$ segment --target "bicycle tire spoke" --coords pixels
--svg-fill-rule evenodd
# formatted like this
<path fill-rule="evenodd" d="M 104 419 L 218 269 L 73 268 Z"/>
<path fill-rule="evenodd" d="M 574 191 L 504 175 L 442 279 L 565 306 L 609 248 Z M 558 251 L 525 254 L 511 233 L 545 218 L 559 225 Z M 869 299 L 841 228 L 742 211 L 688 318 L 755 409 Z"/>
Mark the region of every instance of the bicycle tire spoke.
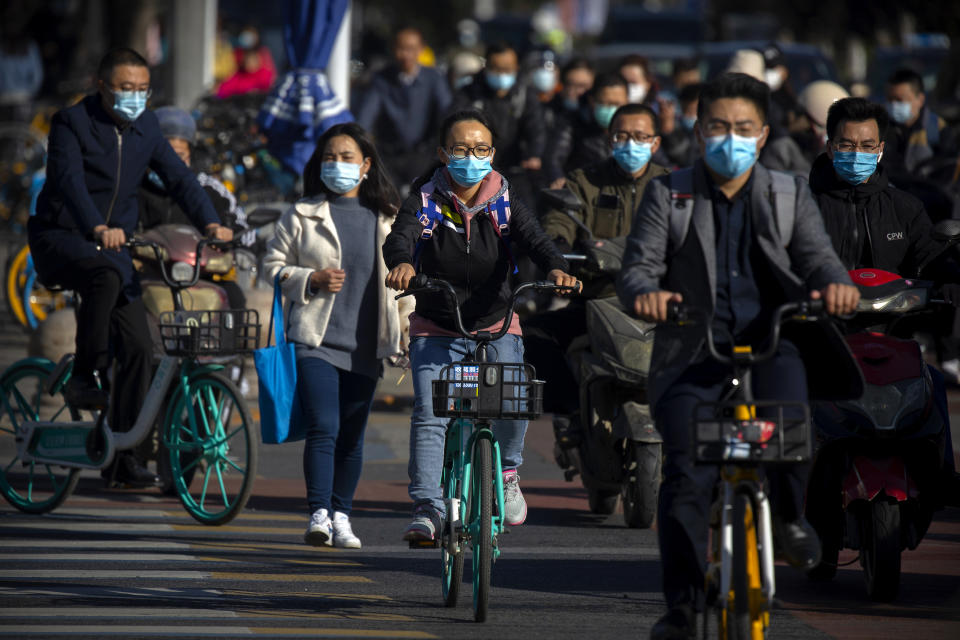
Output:
<path fill-rule="evenodd" d="M 222 460 L 227 464 L 228 464 L 242 474 L 245 468 L 240 466 L 229 457 L 223 457 Z"/>
<path fill-rule="evenodd" d="M 230 507 L 230 501 L 225 487 L 222 473 L 221 473 L 219 460 L 214 463 L 214 464 L 223 501 L 225 509 Z"/>
<path fill-rule="evenodd" d="M 209 464 L 205 470 L 204 476 L 199 503 L 198 503 L 201 509 L 205 509 L 205 505 L 207 492 L 211 473 L 211 467 Z"/>

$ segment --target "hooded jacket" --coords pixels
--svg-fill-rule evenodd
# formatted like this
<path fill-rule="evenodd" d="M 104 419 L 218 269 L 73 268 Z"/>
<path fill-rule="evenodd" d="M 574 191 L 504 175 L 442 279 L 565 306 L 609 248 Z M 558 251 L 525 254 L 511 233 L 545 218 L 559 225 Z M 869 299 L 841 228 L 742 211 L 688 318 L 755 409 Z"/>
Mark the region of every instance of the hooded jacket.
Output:
<path fill-rule="evenodd" d="M 838 177 L 828 156 L 824 153 L 817 158 L 810 175 L 810 186 L 821 211 L 827 232 L 839 257 L 847 269 L 870 267 L 882 269 L 906 276 L 917 276 L 917 268 L 942 251 L 942 244 L 932 239 L 930 235 L 932 224 L 919 199 L 890 185 L 886 170 L 881 163 L 866 183 L 852 185 Z"/>
<path fill-rule="evenodd" d="M 419 253 L 419 265 L 415 264 L 416 247 L 423 228 L 418 216 L 421 208 L 420 188 L 429 180 L 418 179 L 400 209 L 383 246 L 383 253 L 387 268 L 392 269 L 403 263 L 413 264 L 419 272 L 450 282 L 457 294 L 465 327 L 471 331 L 491 326 L 504 319 L 511 293 L 512 254 L 523 248 L 545 273 L 555 269 L 568 270 L 568 265 L 528 208 L 510 194 L 509 244 L 518 246 L 508 251 L 508 244 L 498 236 L 485 208 L 507 191 L 508 181 L 493 171 L 483 181 L 501 181 L 494 195 L 467 208 L 458 203 L 449 186 L 450 182 L 446 169 L 438 168 L 430 178 L 436 187 L 433 196 L 439 206 L 449 208 L 462 223 L 440 224 L 435 227 L 431 238 L 422 242 Z M 416 295 L 416 313 L 445 329 L 455 331 L 454 309 L 444 293 L 424 293 Z"/>

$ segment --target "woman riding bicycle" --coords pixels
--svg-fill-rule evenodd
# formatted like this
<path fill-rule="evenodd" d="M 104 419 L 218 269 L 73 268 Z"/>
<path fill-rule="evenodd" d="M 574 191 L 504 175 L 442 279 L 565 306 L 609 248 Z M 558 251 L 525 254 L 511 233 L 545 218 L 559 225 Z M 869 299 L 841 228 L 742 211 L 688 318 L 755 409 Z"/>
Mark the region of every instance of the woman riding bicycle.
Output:
<path fill-rule="evenodd" d="M 467 330 L 499 329 L 510 298 L 509 276 L 514 269 L 511 245 L 515 240 L 556 285 L 576 286 L 577 280 L 566 273 L 567 264 L 524 203 L 510 197 L 508 181 L 490 166 L 495 153 L 493 134 L 485 116 L 475 109 L 452 113 L 442 124 L 438 155 L 441 165 L 412 185 L 412 192 L 401 207 L 382 251 L 389 271 L 385 283 L 393 289 L 406 290 L 417 270 L 453 284 Z M 438 377 L 441 368 L 473 352 L 473 344 L 455 332 L 454 308 L 442 293 L 417 293 L 417 308 L 410 318 L 410 355 L 416 400 L 411 422 L 409 477 L 409 494 L 414 503 L 414 518 L 403 533 L 405 541 L 434 540 L 445 512 L 440 485 L 446 423 L 432 414 L 431 381 Z M 506 524 L 522 525 L 528 512 L 518 483 L 517 468 L 521 463 L 526 420 L 498 420 L 493 430 L 502 447 Z M 520 325 L 516 316 L 506 335 L 491 343 L 496 361 L 520 363 L 524 359 Z"/>

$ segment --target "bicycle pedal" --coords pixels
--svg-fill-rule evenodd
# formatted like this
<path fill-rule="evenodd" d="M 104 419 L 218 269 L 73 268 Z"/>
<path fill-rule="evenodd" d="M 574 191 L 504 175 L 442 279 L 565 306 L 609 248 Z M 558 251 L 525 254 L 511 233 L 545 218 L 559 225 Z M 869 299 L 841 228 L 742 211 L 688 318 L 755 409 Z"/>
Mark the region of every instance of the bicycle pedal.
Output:
<path fill-rule="evenodd" d="M 409 540 L 409 549 L 428 549 L 439 548 L 439 540 L 435 539 L 436 540 Z"/>

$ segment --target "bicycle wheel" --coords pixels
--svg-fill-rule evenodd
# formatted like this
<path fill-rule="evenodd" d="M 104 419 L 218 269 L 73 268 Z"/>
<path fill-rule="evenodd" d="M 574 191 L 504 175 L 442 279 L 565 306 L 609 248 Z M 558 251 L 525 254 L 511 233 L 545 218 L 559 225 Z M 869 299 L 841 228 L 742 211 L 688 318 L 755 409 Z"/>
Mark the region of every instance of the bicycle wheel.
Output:
<path fill-rule="evenodd" d="M 250 413 L 241 395 L 232 382 L 221 374 L 210 372 L 190 381 L 188 393 L 180 393 L 169 407 L 165 423 L 163 443 L 169 454 L 168 458 L 175 489 L 182 504 L 192 517 L 203 524 L 218 525 L 229 522 L 243 509 L 251 493 L 257 465 L 257 450 Z"/>
<path fill-rule="evenodd" d="M 473 570 L 473 597 L 475 621 L 481 622 L 485 620 L 488 608 L 492 558 L 492 511 L 493 491 L 492 446 L 489 439 L 481 438 L 475 442 L 472 463 L 469 522 L 475 526 L 475 535 L 471 538 Z"/>
<path fill-rule="evenodd" d="M 68 303 L 68 295 L 62 291 L 51 291 L 39 283 L 29 250 L 29 245 L 24 245 L 9 260 L 6 271 L 5 280 L 8 307 L 11 315 L 15 322 L 28 329 L 35 329 L 54 311 L 64 308 Z"/>
<path fill-rule="evenodd" d="M 50 464 L 22 461 L 18 453 L 15 437 L 18 428 L 24 421 L 75 421 L 80 419 L 79 412 L 67 405 L 59 388 L 52 397 L 45 389 L 47 377 L 55 366 L 53 362 L 32 360 L 13 364 L 0 377 L 3 413 L 0 417 L 0 491 L 8 502 L 19 510 L 34 514 L 48 512 L 59 506 L 74 490 L 79 478 L 79 470 Z"/>
<path fill-rule="evenodd" d="M 728 601 L 727 614 L 727 637 L 739 640 L 763 640 L 766 636 L 766 629 L 768 620 L 763 601 L 755 510 L 750 496 L 743 493 L 736 493 L 734 501 L 733 528 L 733 571 L 732 592 Z"/>
<path fill-rule="evenodd" d="M 441 540 L 442 579 L 442 593 L 446 607 L 455 607 L 462 582 L 464 558 L 463 546 L 459 546 L 457 553 L 450 553 L 451 538 L 458 536 L 458 532 L 453 530 L 453 522 L 460 519 L 460 515 L 451 508 L 451 499 L 460 498 L 461 479 L 454 474 L 452 468 L 444 468 L 444 494 L 448 507 Z"/>

